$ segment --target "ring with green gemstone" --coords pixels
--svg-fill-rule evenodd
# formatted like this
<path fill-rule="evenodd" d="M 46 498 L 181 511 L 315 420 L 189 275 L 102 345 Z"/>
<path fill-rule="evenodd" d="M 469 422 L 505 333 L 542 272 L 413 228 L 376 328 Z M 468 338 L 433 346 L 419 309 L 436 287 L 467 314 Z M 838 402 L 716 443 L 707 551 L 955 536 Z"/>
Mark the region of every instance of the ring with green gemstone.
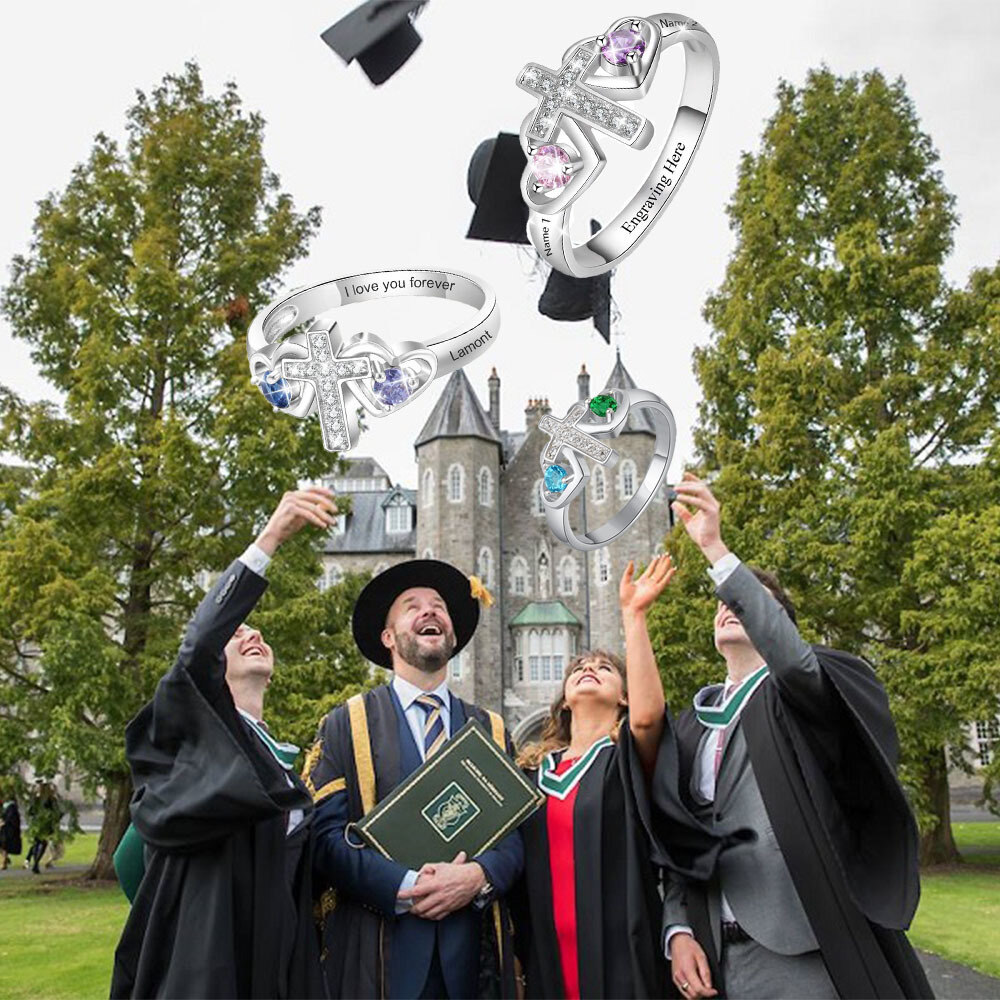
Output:
<path fill-rule="evenodd" d="M 559 540 L 580 551 L 603 548 L 629 528 L 648 506 L 668 471 L 676 442 L 675 420 L 669 406 L 658 396 L 643 389 L 616 389 L 573 404 L 562 419 L 546 413 L 539 422 L 539 429 L 550 437 L 540 456 L 543 475 L 542 497 L 549 526 Z M 617 452 L 604 438 L 615 438 L 626 428 L 630 413 L 642 410 L 650 417 L 656 436 L 654 451 L 645 474 L 625 506 L 603 524 L 588 530 L 583 509 L 583 530 L 578 532 L 569 524 L 571 504 L 582 492 L 590 475 L 588 460 L 609 468 L 617 462 Z"/>

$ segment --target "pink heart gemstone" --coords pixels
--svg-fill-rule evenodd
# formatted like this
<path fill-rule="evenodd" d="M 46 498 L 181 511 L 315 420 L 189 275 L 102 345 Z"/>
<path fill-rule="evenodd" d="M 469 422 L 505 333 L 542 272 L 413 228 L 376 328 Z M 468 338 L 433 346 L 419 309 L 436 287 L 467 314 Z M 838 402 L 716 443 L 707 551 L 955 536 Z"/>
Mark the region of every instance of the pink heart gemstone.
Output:
<path fill-rule="evenodd" d="M 560 188 L 570 181 L 570 175 L 563 170 L 570 161 L 569 154 L 560 145 L 550 144 L 538 148 L 532 155 L 532 171 L 537 183 L 542 187 L 551 190 Z"/>
<path fill-rule="evenodd" d="M 644 52 L 646 44 L 639 31 L 629 28 L 622 28 L 608 34 L 605 42 L 601 49 L 602 57 L 613 65 L 623 65 L 632 51 L 639 55 Z"/>

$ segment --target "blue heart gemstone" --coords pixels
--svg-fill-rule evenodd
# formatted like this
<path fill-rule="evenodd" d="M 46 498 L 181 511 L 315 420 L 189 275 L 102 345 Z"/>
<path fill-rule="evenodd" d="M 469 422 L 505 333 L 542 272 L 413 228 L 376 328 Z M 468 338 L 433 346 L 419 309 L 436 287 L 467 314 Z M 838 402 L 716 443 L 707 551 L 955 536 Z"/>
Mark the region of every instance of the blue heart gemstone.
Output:
<path fill-rule="evenodd" d="M 550 492 L 558 493 L 564 491 L 567 487 L 568 483 L 566 480 L 570 473 L 565 468 L 557 464 L 553 464 L 546 467 L 544 471 L 544 484 L 546 489 Z"/>
<path fill-rule="evenodd" d="M 263 379 L 260 384 L 261 391 L 267 400 L 273 405 L 280 408 L 287 408 L 291 402 L 291 397 L 287 383 L 281 376 L 269 370 L 264 372 Z"/>
<path fill-rule="evenodd" d="M 410 397 L 411 393 L 407 383 L 406 377 L 402 370 L 396 367 L 387 367 L 384 372 L 384 379 L 373 381 L 373 390 L 376 396 L 387 406 L 398 405 Z"/>

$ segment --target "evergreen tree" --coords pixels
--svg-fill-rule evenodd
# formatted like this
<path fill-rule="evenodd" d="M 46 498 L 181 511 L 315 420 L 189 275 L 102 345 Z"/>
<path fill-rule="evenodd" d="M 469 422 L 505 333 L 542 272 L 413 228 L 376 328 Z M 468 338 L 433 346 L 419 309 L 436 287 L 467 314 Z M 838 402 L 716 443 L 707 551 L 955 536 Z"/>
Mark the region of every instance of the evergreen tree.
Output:
<path fill-rule="evenodd" d="M 29 343 L 34 361 L 63 404 L 27 403 L 0 386 L 0 417 L 7 449 L 19 463 L 21 480 L 3 479 L 6 516 L 0 528 L 0 701 L 30 734 L 32 763 L 45 774 L 66 763 L 91 789 L 104 788 L 105 818 L 92 876 L 110 877 L 112 852 L 125 825 L 131 789 L 123 749 L 123 730 L 174 658 L 183 628 L 203 592 L 196 582 L 201 571 L 222 568 L 251 541 L 285 490 L 331 470 L 316 421 L 277 419 L 248 376 L 244 335 L 251 316 L 275 294 L 281 274 L 304 253 L 321 220 L 318 207 L 300 214 L 263 157 L 264 121 L 244 108 L 233 83 L 216 96 L 205 93 L 197 66 L 191 64 L 137 99 L 127 113 L 122 143 L 101 134 L 62 192 L 41 200 L 28 250 L 14 259 L 2 304 L 15 336 Z M 319 572 L 314 533 L 306 532 L 281 550 L 261 611 L 279 604 L 291 612 L 269 620 L 268 638 L 283 665 L 325 660 L 312 676 L 325 694 L 366 678 L 364 664 L 343 642 L 343 623 L 328 614 L 337 595 L 319 593 L 313 584 Z"/>
<path fill-rule="evenodd" d="M 696 436 L 700 467 L 722 502 L 727 543 L 745 559 L 777 571 L 799 603 L 806 636 L 869 657 L 889 691 L 903 742 L 903 773 L 922 821 L 924 862 L 947 861 L 958 856 L 950 831 L 946 748 L 965 743 L 968 722 L 997 713 L 997 618 L 974 594 L 978 560 L 992 563 L 996 555 L 966 550 L 976 533 L 995 530 L 981 471 L 997 422 L 1000 376 L 999 269 L 979 270 L 963 290 L 950 287 L 942 270 L 957 222 L 953 201 L 936 166 L 938 157 L 900 81 L 888 83 L 878 71 L 842 78 L 825 68 L 811 72 L 801 88 L 782 82 L 758 152 L 743 155 L 728 211 L 737 241 L 722 284 L 708 299 L 703 313 L 713 329 L 710 345 L 695 352 L 696 372 L 704 394 Z M 657 611 L 658 650 L 675 697 L 685 697 L 718 672 L 703 563 L 675 533 L 670 543 L 678 552 L 677 598 Z M 965 577 L 948 572 L 959 563 Z"/>

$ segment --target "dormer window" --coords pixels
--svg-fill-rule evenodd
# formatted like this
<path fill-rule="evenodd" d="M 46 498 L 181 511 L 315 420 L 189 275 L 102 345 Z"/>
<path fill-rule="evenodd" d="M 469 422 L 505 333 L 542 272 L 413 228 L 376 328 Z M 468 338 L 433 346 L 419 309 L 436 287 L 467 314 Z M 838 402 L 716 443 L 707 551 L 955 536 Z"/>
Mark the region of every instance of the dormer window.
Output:
<path fill-rule="evenodd" d="M 403 534 L 412 530 L 412 510 L 408 504 L 399 504 L 386 507 L 386 534 Z"/>

